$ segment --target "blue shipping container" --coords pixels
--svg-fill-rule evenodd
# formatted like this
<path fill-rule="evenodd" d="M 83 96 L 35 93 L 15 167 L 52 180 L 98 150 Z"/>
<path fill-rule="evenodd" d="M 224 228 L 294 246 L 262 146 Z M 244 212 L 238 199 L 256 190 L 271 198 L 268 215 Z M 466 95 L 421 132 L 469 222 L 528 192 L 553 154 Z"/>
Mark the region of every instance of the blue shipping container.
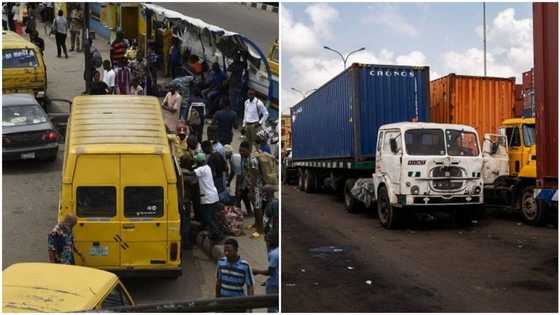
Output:
<path fill-rule="evenodd" d="M 291 108 L 292 130 L 292 155 L 294 160 L 351 159 L 357 161 L 374 159 L 378 127 L 385 124 L 406 121 L 418 116 L 418 121 L 429 121 L 429 67 L 395 66 L 355 64 L 325 84 L 312 94 Z"/>

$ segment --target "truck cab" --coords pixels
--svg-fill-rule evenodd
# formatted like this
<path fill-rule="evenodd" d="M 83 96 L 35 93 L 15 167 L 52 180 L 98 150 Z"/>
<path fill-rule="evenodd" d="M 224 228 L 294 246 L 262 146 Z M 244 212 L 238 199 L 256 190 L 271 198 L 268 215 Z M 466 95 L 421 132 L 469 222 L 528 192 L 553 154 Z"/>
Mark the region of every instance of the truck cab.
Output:
<path fill-rule="evenodd" d="M 373 175 L 373 185 L 380 222 L 386 228 L 397 227 L 405 215 L 408 207 L 423 207 L 425 211 L 433 207 L 453 206 L 459 220 L 470 221 L 473 207 L 483 203 L 483 186 L 481 175 L 483 160 L 480 149 L 478 135 L 475 129 L 465 125 L 407 122 L 383 125 L 378 132 L 376 148 L 375 173 Z"/>
<path fill-rule="evenodd" d="M 513 176 L 536 179 L 536 153 L 535 130 L 535 117 L 530 118 L 515 118 L 504 120 L 499 130 L 501 135 L 505 135 L 508 141 L 509 155 L 509 174 Z"/>

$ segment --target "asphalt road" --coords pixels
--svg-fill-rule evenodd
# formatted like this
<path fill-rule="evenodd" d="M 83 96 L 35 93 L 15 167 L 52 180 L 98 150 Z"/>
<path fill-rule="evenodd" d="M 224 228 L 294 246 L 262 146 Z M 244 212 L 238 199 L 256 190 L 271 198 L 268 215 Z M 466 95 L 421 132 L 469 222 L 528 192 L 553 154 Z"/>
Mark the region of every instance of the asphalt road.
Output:
<path fill-rule="evenodd" d="M 295 186 L 282 186 L 282 310 L 286 312 L 558 312 L 558 229 L 551 227 L 534 227 L 523 224 L 514 216 L 493 212 L 469 228 L 461 228 L 454 225 L 448 216 L 439 216 L 435 222 L 414 222 L 408 229 L 386 230 L 381 227 L 374 213 L 348 214 L 336 196 L 325 194 L 307 194 L 296 190 Z"/>
<path fill-rule="evenodd" d="M 179 3 L 169 2 L 156 3 L 165 8 L 173 10 L 183 14 L 201 19 L 206 22 L 234 32 L 242 34 L 246 36 L 257 44 L 266 55 L 274 40 L 278 39 L 279 35 L 279 17 L 278 13 L 274 13 L 250 7 L 236 3 L 209 3 L 183 2 Z"/>

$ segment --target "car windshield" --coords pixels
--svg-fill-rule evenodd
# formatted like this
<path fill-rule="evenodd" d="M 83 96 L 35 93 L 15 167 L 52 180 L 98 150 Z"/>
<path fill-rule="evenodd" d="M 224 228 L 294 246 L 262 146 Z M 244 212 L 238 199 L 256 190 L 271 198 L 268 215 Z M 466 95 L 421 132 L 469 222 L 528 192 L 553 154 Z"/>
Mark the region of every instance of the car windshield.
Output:
<path fill-rule="evenodd" d="M 475 133 L 458 130 L 448 129 L 446 131 L 447 153 L 451 156 L 479 156 L 479 151 L 477 138 Z"/>
<path fill-rule="evenodd" d="M 409 155 L 445 155 L 444 135 L 442 129 L 413 129 L 405 131 L 405 140 L 406 150 Z"/>
<path fill-rule="evenodd" d="M 48 121 L 47 117 L 43 110 L 37 105 L 23 105 L 19 106 L 3 106 L 2 121 L 2 126 L 7 127 L 27 125 L 31 125 L 44 123 Z"/>
<path fill-rule="evenodd" d="M 3 49 L 2 52 L 3 57 L 2 62 L 3 68 L 16 68 L 37 67 L 38 63 L 37 64 L 37 59 L 33 50 L 29 49 Z"/>
<path fill-rule="evenodd" d="M 523 125 L 523 129 L 524 145 L 526 146 L 530 146 L 535 145 L 535 125 Z"/>

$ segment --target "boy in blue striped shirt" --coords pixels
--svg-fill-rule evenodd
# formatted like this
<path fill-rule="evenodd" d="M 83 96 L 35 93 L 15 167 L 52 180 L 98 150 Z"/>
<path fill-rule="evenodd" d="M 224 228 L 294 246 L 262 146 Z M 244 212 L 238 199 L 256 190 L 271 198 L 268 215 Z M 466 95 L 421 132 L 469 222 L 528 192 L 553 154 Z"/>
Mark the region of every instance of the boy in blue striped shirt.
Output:
<path fill-rule="evenodd" d="M 238 254 L 238 242 L 234 239 L 229 238 L 224 243 L 224 257 L 219 260 L 217 266 L 216 297 L 225 297 L 250 296 L 254 295 L 254 281 L 252 269 L 248 262 L 240 258 Z"/>

